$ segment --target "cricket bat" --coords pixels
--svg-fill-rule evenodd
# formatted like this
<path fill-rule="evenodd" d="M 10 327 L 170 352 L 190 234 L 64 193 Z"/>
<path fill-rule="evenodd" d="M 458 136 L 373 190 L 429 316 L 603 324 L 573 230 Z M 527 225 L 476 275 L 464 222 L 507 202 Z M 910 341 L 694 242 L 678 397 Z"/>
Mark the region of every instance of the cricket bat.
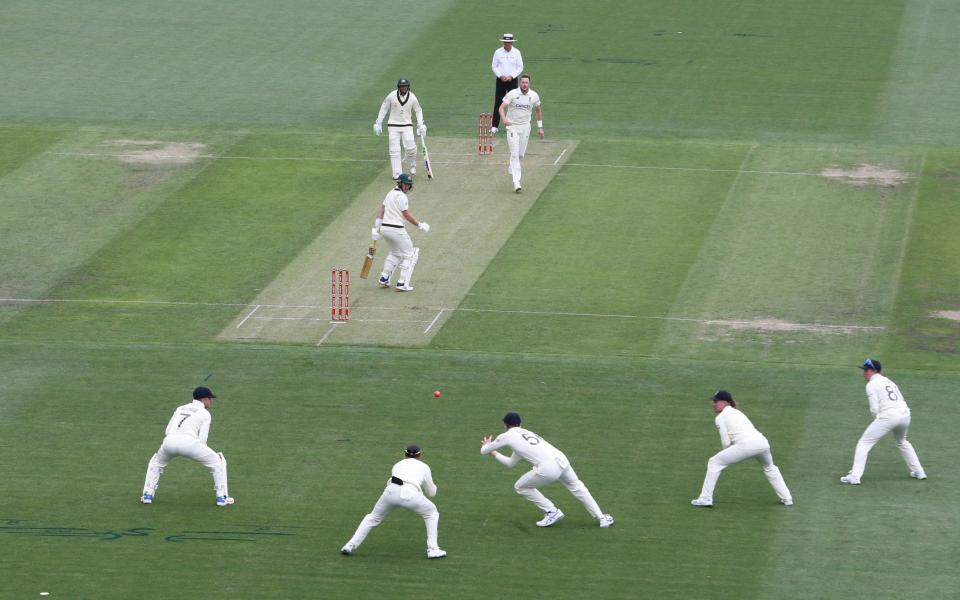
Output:
<path fill-rule="evenodd" d="M 363 261 L 360 276 L 363 279 L 367 279 L 370 272 L 377 245 L 377 240 L 372 240 L 368 250 L 368 252 Z"/>
<path fill-rule="evenodd" d="M 425 171 L 428 179 L 433 179 L 434 175 L 430 163 L 428 149 L 425 141 L 425 137 L 421 134 L 420 136 L 422 149 L 425 167 Z"/>

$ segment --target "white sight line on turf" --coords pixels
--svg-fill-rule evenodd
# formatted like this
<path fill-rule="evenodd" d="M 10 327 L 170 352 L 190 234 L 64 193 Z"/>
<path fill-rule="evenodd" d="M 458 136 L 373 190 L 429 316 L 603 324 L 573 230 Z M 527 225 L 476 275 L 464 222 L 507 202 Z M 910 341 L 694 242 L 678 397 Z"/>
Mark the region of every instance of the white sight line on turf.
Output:
<path fill-rule="evenodd" d="M 422 306 L 417 309 L 432 311 L 494 313 L 554 317 L 576 317 L 618 319 L 637 319 L 688 322 L 722 325 L 756 325 L 759 321 L 712 319 L 659 316 L 550 311 L 536 311 L 513 309 L 485 309 L 454 307 L 436 307 Z M 194 306 L 213 307 L 249 307 L 250 303 L 217 303 L 174 301 L 51 299 L 0 298 L 0 303 L 39 303 L 126 304 L 133 304 L 186 307 Z M 796 325 L 804 327 L 845 330 L 886 330 L 886 326 L 841 325 L 816 323 L 797 323 Z M 329 306 L 308 305 L 259 304 L 263 308 L 290 309 L 312 309 L 325 311 L 329 310 Z M 382 306 L 353 307 L 352 312 L 381 310 L 388 311 L 404 311 L 417 310 L 410 307 Z M 255 316 L 254 320 L 327 320 L 327 318 L 307 317 L 277 317 Z M 395 321 L 367 319 L 351 319 L 362 322 L 411 322 L 428 323 L 426 320 Z"/>
<path fill-rule="evenodd" d="M 262 306 L 258 304 L 254 308 L 244 319 L 240 321 L 236 327 L 236 329 L 238 329 L 251 318 L 256 311 Z"/>
<path fill-rule="evenodd" d="M 440 309 L 437 314 L 424 331 L 424 333 L 428 333 L 430 329 L 434 326 L 444 311 L 444 309 Z"/>
<path fill-rule="evenodd" d="M 750 170 L 644 165 L 634 165 L 591 163 L 568 163 L 564 166 L 588 168 L 609 169 L 622 169 L 687 172 L 722 173 L 737 173 L 759 175 L 813 176 L 819 177 L 820 173 L 779 171 Z M 348 163 L 352 162 L 375 163 L 386 163 L 381 159 L 337 158 L 307 157 L 265 157 L 243 156 L 222 156 L 206 154 L 192 156 L 193 159 L 239 160 L 260 161 L 306 161 Z M 102 158 L 142 158 L 141 154 L 90 153 L 68 152 L 46 152 L 51 155 Z M 439 165 L 477 165 L 476 161 L 435 161 Z M 156 156 L 151 156 L 151 160 L 173 160 L 184 161 L 184 156 Z M 470 154 L 452 154 L 449 156 L 473 156 Z M 493 146 L 499 145 L 499 140 Z"/>
<path fill-rule="evenodd" d="M 565 147 L 560 154 L 554 162 L 553 165 L 556 166 L 559 162 L 567 150 Z"/>
<path fill-rule="evenodd" d="M 331 322 L 330 327 L 317 343 L 316 346 L 322 345 L 324 341 L 328 338 L 338 325 L 344 324 L 341 322 Z"/>

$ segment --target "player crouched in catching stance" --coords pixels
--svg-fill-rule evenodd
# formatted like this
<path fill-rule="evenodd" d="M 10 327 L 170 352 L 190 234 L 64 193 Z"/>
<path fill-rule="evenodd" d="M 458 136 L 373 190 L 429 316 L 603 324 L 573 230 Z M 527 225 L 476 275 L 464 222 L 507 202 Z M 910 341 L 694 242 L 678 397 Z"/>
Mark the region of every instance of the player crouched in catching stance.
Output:
<path fill-rule="evenodd" d="M 784 506 L 793 506 L 793 499 L 779 469 L 773 462 L 769 443 L 763 434 L 756 429 L 744 413 L 735 408 L 736 404 L 731 394 L 725 390 L 718 390 L 710 399 L 717 414 L 715 421 L 724 449 L 709 459 L 704 483 L 699 497 L 691 501 L 692 505 L 700 507 L 713 507 L 713 492 L 720 474 L 727 466 L 741 462 L 749 458 L 755 458 L 761 463 L 764 474 Z"/>
<path fill-rule="evenodd" d="M 189 458 L 204 465 L 213 477 L 216 495 L 216 505 L 223 507 L 234 503 L 234 499 L 228 495 L 227 470 L 227 463 L 223 454 L 214 451 L 207 445 L 207 441 L 211 420 L 209 409 L 215 396 L 209 388 L 201 386 L 194 389 L 192 402 L 178 407 L 174 412 L 166 428 L 164 440 L 160 448 L 149 461 L 141 501 L 145 504 L 152 504 L 158 485 L 160 475 L 171 460 L 178 456 Z"/>
<path fill-rule="evenodd" d="M 435 497 L 437 490 L 429 466 L 421 460 L 421 448 L 416 445 L 410 445 L 405 449 L 404 458 L 393 466 L 386 488 L 370 513 L 364 517 L 353 536 L 341 549 L 342 554 L 351 555 L 362 543 L 373 528 L 379 525 L 394 508 L 399 507 L 409 510 L 421 516 L 425 522 L 427 538 L 426 557 L 430 559 L 445 557 L 447 553 L 437 545 L 439 513 L 437 507 L 426 496 Z"/>
<path fill-rule="evenodd" d="M 515 482 L 514 489 L 545 512 L 544 518 L 535 524 L 540 527 L 548 527 L 562 519 L 565 514 L 537 489 L 558 480 L 578 499 L 603 529 L 615 523 L 611 515 L 603 513 L 588 489 L 578 477 L 564 453 L 535 433 L 520 427 L 521 419 L 518 413 L 510 412 L 503 417 L 504 432 L 495 439 L 490 435 L 482 439 L 481 455 L 491 454 L 499 462 L 510 468 L 525 460 L 534 466 L 531 470 Z M 509 448 L 514 452 L 509 458 L 496 451 L 505 447 Z"/>

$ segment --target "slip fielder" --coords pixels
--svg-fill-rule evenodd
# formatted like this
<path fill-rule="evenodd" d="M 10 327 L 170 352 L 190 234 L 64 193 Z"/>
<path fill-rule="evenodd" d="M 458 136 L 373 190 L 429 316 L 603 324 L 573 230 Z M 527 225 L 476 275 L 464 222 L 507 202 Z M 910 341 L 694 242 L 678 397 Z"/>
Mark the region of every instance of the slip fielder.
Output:
<path fill-rule="evenodd" d="M 234 499 L 229 496 L 227 478 L 227 463 L 224 456 L 207 446 L 207 440 L 212 419 L 209 410 L 215 396 L 209 388 L 201 386 L 194 389 L 192 402 L 178 407 L 174 412 L 165 430 L 165 437 L 160 448 L 149 461 L 141 501 L 145 504 L 152 504 L 159 482 L 160 475 L 172 459 L 181 456 L 191 459 L 204 465 L 212 475 L 216 494 L 216 505 L 223 507 L 234 503 Z"/>
<path fill-rule="evenodd" d="M 612 515 L 604 514 L 586 486 L 579 478 L 564 453 L 537 434 L 521 427 L 521 415 L 511 411 L 502 418 L 505 431 L 495 439 L 491 436 L 483 437 L 481 451 L 482 455 L 490 454 L 499 462 L 509 468 L 516 466 L 522 459 L 534 465 L 532 469 L 514 483 L 515 491 L 545 512 L 544 518 L 535 524 L 540 527 L 549 527 L 565 517 L 564 513 L 540 492 L 539 488 L 558 480 L 581 502 L 591 516 L 596 519 L 601 528 L 610 527 L 614 522 Z M 496 451 L 505 447 L 511 449 L 514 453 L 508 457 Z"/>
<path fill-rule="evenodd" d="M 437 487 L 433 481 L 430 467 L 421 460 L 421 448 L 416 445 L 408 445 L 404 453 L 405 458 L 393 466 L 386 488 L 370 513 L 364 517 L 353 536 L 341 549 L 341 554 L 352 555 L 374 527 L 378 526 L 395 507 L 405 508 L 421 516 L 425 523 L 427 539 L 426 557 L 431 559 L 444 557 L 447 553 L 439 547 L 437 543 L 439 515 L 437 508 L 428 498 L 436 495 Z"/>

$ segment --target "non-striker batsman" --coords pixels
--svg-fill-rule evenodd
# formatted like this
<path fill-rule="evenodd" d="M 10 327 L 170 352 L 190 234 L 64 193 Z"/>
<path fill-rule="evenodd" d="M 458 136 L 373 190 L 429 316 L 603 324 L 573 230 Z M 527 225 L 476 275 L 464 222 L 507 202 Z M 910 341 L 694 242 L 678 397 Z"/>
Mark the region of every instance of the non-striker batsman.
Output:
<path fill-rule="evenodd" d="M 427 130 L 418 98 L 410 89 L 410 81 L 402 78 L 398 80 L 396 90 L 387 94 L 381 105 L 379 113 L 373 127 L 375 133 L 379 136 L 382 132 L 381 122 L 387 117 L 389 152 L 393 178 L 397 179 L 403 171 L 403 157 L 410 168 L 407 172 L 412 175 L 416 174 L 417 147 L 414 134 L 413 118 L 415 114 L 418 124 L 415 132 L 423 137 Z M 405 156 L 401 157 L 401 142 Z"/>

